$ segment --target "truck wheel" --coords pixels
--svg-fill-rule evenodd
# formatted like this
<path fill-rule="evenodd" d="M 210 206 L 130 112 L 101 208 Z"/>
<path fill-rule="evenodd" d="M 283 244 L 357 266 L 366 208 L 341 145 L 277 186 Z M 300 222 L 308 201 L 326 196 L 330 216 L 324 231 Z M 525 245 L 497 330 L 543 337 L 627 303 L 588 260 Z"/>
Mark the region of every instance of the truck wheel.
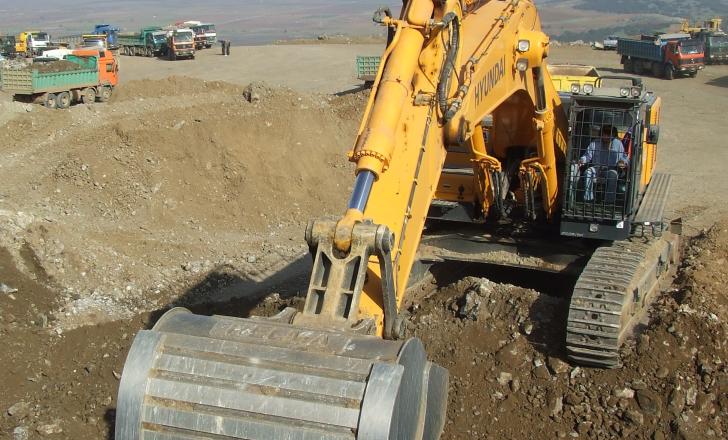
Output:
<path fill-rule="evenodd" d="M 46 96 L 46 99 L 44 103 L 44 106 L 50 109 L 54 109 L 58 106 L 57 105 L 56 95 L 52 93 L 48 93 Z"/>
<path fill-rule="evenodd" d="M 84 104 L 91 104 L 95 102 L 96 96 L 96 91 L 92 88 L 87 88 L 83 90 L 82 94 L 81 99 Z"/>
<path fill-rule="evenodd" d="M 69 93 L 70 92 L 64 91 L 57 94 L 56 99 L 56 108 L 61 109 L 65 109 L 71 106 L 71 97 Z"/>
<path fill-rule="evenodd" d="M 696 71 L 694 72 L 690 72 L 689 75 L 691 78 L 695 78 L 697 76 L 698 72 Z"/>
<path fill-rule="evenodd" d="M 98 100 L 101 102 L 107 102 L 110 98 L 112 94 L 112 89 L 107 86 L 103 86 L 99 88 Z"/>
<path fill-rule="evenodd" d="M 652 63 L 651 69 L 652 73 L 653 76 L 659 78 L 661 77 L 663 72 L 662 71 L 660 64 L 656 63 Z"/>
<path fill-rule="evenodd" d="M 623 64 L 623 68 L 626 73 L 632 73 L 633 71 L 633 64 L 632 60 L 626 59 Z"/>
<path fill-rule="evenodd" d="M 633 61 L 633 70 L 634 74 L 639 75 L 641 75 L 643 72 L 643 66 L 641 62 L 639 61 Z"/>
<path fill-rule="evenodd" d="M 675 74 L 673 66 L 669 65 L 666 65 L 664 71 L 664 78 L 667 80 L 673 80 L 674 78 L 674 74 Z"/>

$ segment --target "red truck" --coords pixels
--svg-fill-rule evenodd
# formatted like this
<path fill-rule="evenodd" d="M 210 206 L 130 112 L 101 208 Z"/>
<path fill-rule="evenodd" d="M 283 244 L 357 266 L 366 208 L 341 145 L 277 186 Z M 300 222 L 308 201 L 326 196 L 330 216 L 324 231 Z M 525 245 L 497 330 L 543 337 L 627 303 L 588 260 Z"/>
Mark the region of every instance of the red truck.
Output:
<path fill-rule="evenodd" d="M 689 34 L 666 34 L 654 36 L 642 36 L 640 40 L 635 39 L 619 38 L 617 45 L 617 51 L 621 56 L 621 62 L 626 72 L 638 74 L 648 73 L 656 77 L 663 77 L 671 81 L 676 75 L 686 75 L 694 78 L 700 70 L 704 69 L 704 49 L 700 41 L 691 38 Z"/>

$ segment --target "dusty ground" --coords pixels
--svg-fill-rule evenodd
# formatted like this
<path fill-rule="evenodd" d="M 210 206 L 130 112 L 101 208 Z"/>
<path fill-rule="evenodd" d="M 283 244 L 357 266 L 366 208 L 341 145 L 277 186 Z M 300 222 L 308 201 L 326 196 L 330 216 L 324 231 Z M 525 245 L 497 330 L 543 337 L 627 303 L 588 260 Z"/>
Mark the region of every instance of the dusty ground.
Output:
<path fill-rule="evenodd" d="M 0 406 L 0 438 L 102 438 L 112 433 L 117 379 L 134 332 L 154 321 L 158 311 L 172 304 L 192 305 L 197 311 L 243 315 L 273 311 L 275 303 L 256 303 L 266 291 L 293 297 L 304 289 L 309 265 L 302 237 L 307 220 L 323 215 L 339 215 L 353 179 L 344 155 L 353 139 L 365 97 L 354 78 L 353 60 L 356 53 L 377 53 L 377 46 L 315 46 L 237 47 L 227 59 L 210 50 L 194 61 L 173 63 L 160 60 L 124 57 L 121 62 L 124 79 L 111 103 L 57 111 L 12 102 L 0 93 L 0 170 L 4 176 L 0 196 L 0 298 L 0 335 L 3 339 Z M 647 84 L 665 99 L 659 168 L 677 175 L 670 213 L 684 218 L 688 235 L 698 237 L 686 250 L 687 261 L 676 284 L 660 298 L 650 325 L 623 370 L 606 372 L 567 367 L 558 361 L 559 330 L 546 324 L 564 312 L 565 300 L 511 285 L 472 279 L 437 288 L 413 313 L 412 330 L 424 339 L 433 358 L 450 369 L 453 379 L 446 439 L 495 436 L 523 439 L 538 431 L 555 435 L 606 438 L 633 433 L 637 438 L 679 435 L 688 438 L 725 436 L 726 391 L 726 300 L 724 292 L 728 237 L 725 222 L 703 233 L 727 213 L 728 181 L 724 176 L 726 128 L 720 110 L 728 97 L 728 67 L 710 67 L 696 79 L 668 81 L 646 78 Z M 553 60 L 595 64 L 607 72 L 617 69 L 617 55 L 580 48 L 556 48 Z M 475 321 L 459 317 L 458 305 L 468 293 L 482 303 Z M 259 80 L 277 85 L 246 88 L 247 83 Z M 532 335 L 526 335 L 524 323 L 533 324 Z"/>

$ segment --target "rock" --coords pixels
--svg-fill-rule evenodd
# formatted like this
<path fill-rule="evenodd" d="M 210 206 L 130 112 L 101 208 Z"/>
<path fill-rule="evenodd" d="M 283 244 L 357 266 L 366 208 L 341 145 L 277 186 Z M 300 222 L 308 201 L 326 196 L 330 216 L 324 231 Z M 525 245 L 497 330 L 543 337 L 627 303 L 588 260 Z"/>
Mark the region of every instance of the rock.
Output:
<path fill-rule="evenodd" d="M 519 391 L 521 387 L 520 379 L 516 378 L 511 381 L 510 386 L 511 391 L 514 392 L 514 393 Z"/>
<path fill-rule="evenodd" d="M 21 401 L 9 407 L 7 411 L 8 415 L 21 419 L 25 417 L 29 414 L 30 410 L 30 406 L 27 402 Z"/>
<path fill-rule="evenodd" d="M 530 321 L 524 323 L 522 329 L 524 334 L 527 335 L 531 335 L 533 331 L 534 326 L 533 325 Z"/>
<path fill-rule="evenodd" d="M 627 410 L 624 414 L 624 418 L 627 422 L 637 426 L 642 426 L 644 423 L 644 418 L 643 414 L 636 410 Z"/>
<path fill-rule="evenodd" d="M 660 397 L 654 393 L 648 390 L 643 390 L 635 391 L 635 397 L 639 406 L 641 410 L 648 414 L 653 415 L 660 417 L 661 413 L 661 407 L 662 403 Z"/>
<path fill-rule="evenodd" d="M 660 367 L 655 374 L 657 378 L 663 379 L 667 377 L 669 375 L 669 371 L 668 369 L 664 367 Z"/>
<path fill-rule="evenodd" d="M 570 365 L 560 359 L 553 357 L 549 357 L 547 361 L 550 369 L 555 375 L 557 375 L 568 372 L 570 368 Z"/>
<path fill-rule="evenodd" d="M 571 379 L 574 379 L 579 376 L 579 375 L 582 371 L 582 369 L 581 368 L 577 366 L 571 371 L 570 376 Z"/>
<path fill-rule="evenodd" d="M 534 369 L 533 373 L 536 378 L 544 380 L 550 380 L 551 376 L 547 367 L 543 365 L 540 365 Z"/>
<path fill-rule="evenodd" d="M 621 399 L 630 399 L 634 398 L 635 392 L 633 389 L 626 387 L 625 388 L 619 389 L 615 389 L 614 392 L 614 396 Z"/>
<path fill-rule="evenodd" d="M 565 397 L 565 404 L 573 406 L 578 405 L 582 403 L 583 401 L 583 397 L 573 391 L 568 393 Z"/>
<path fill-rule="evenodd" d="M 28 440 L 29 438 L 29 431 L 27 427 L 23 426 L 19 426 L 13 429 L 13 440 Z"/>
<path fill-rule="evenodd" d="M 677 417 L 682 411 L 685 405 L 685 394 L 683 390 L 678 387 L 672 390 L 669 397 L 669 401 L 668 406 L 670 411 L 673 415 Z"/>
<path fill-rule="evenodd" d="M 551 410 L 550 415 L 552 418 L 556 418 L 560 417 L 563 411 L 563 398 L 564 397 L 561 396 L 554 398 L 550 405 Z"/>
<path fill-rule="evenodd" d="M 660 431 L 655 431 L 652 435 L 652 440 L 666 440 L 665 435 Z"/>
<path fill-rule="evenodd" d="M 577 431 L 581 436 L 585 436 L 588 434 L 592 427 L 593 423 L 589 421 L 581 421 L 577 426 Z"/>
<path fill-rule="evenodd" d="M 255 263 L 257 261 L 257 257 L 253 255 L 251 255 L 247 257 L 246 261 L 251 264 Z"/>
<path fill-rule="evenodd" d="M 497 382 L 502 386 L 508 385 L 511 382 L 513 378 L 512 374 L 507 372 L 501 372 L 497 378 Z"/>
<path fill-rule="evenodd" d="M 697 394 L 697 390 L 695 387 L 691 387 L 686 391 L 686 395 L 685 402 L 687 406 L 693 406 L 696 404 Z"/>
<path fill-rule="evenodd" d="M 477 321 L 478 317 L 478 313 L 481 303 L 481 301 L 476 292 L 471 290 L 466 293 L 464 298 L 464 302 L 460 306 L 458 312 L 458 316 L 464 319 L 469 319 L 473 321 Z"/>
<path fill-rule="evenodd" d="M 698 395 L 696 400 L 695 409 L 700 415 L 705 416 L 711 415 L 714 411 L 713 410 L 713 403 L 716 399 L 715 394 L 711 393 L 706 394 L 702 393 Z"/>
<path fill-rule="evenodd" d="M 18 289 L 16 288 L 11 287 L 3 283 L 0 283 L 0 293 L 5 294 L 10 294 L 18 292 Z"/>
<path fill-rule="evenodd" d="M 244 89 L 243 94 L 244 99 L 251 103 L 258 103 L 266 92 L 266 86 L 262 83 L 251 83 Z"/>
<path fill-rule="evenodd" d="M 41 436 L 45 436 L 49 435 L 62 433 L 63 431 L 61 427 L 58 423 L 54 423 L 50 424 L 40 425 L 35 429 Z"/>
<path fill-rule="evenodd" d="M 509 365 L 513 366 L 520 365 L 523 361 L 523 357 L 522 353 L 526 350 L 524 346 L 526 343 L 525 338 L 519 338 L 514 341 L 506 345 L 496 353 L 496 360 L 502 364 L 507 366 Z"/>

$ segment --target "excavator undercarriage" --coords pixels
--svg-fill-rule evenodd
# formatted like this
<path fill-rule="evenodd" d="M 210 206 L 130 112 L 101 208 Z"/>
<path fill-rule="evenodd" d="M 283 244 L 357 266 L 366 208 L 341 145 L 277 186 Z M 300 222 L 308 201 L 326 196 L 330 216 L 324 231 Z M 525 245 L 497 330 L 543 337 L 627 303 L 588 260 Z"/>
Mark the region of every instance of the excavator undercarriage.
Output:
<path fill-rule="evenodd" d="M 314 263 L 303 311 L 288 309 L 271 318 L 200 317 L 180 308 L 169 311 L 152 329 L 139 332 L 127 359 L 119 390 L 116 440 L 157 439 L 438 439 L 444 427 L 448 388 L 448 371 L 428 361 L 421 341 L 404 335 L 403 305 L 408 285 L 419 275 L 418 262 L 461 260 L 527 267 L 554 272 L 565 270 L 580 274 L 571 301 L 566 329 L 566 353 L 572 361 L 600 367 L 619 366 L 619 346 L 634 327 L 677 258 L 678 234 L 662 220 L 671 178 L 654 172 L 659 131 L 660 100 L 637 82 L 612 88 L 599 83 L 573 87 L 570 93 L 557 93 L 546 67 L 549 44 L 532 1 L 407 0 L 398 19 L 385 8 L 375 12 L 374 21 L 389 28 L 389 38 L 349 159 L 356 164 L 356 180 L 346 212 L 338 221 L 321 220 L 310 223 L 305 235 Z M 434 223 L 448 223 L 456 232 L 437 235 Z M 492 258 L 505 252 L 511 259 Z"/>

